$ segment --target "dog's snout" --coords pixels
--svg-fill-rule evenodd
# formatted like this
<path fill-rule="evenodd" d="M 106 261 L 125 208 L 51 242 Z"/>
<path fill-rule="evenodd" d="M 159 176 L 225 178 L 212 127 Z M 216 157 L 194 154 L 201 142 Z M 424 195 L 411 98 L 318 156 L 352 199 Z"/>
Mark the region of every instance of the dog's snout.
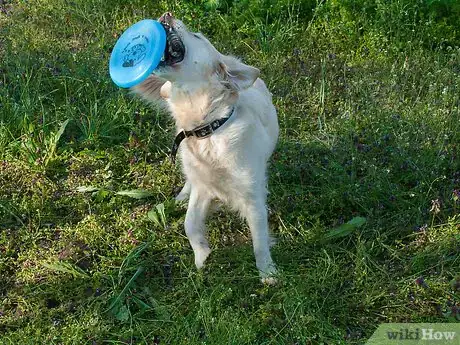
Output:
<path fill-rule="evenodd" d="M 167 12 L 163 14 L 159 19 L 160 22 L 168 25 L 172 25 L 173 17 L 172 13 L 171 12 Z"/>

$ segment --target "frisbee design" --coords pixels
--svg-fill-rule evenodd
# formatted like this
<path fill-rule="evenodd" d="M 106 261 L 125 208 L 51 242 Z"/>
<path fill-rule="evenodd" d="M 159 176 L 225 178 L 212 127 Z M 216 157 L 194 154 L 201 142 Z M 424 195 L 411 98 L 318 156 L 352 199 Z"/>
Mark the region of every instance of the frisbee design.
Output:
<path fill-rule="evenodd" d="M 166 47 L 166 33 L 164 28 L 159 22 L 149 19 L 145 19 L 134 24 L 125 31 L 119 38 L 114 47 L 110 58 L 109 67 L 109 72 L 112 79 L 116 85 L 124 88 L 128 88 L 140 83 L 147 78 L 160 63 L 163 57 Z"/>

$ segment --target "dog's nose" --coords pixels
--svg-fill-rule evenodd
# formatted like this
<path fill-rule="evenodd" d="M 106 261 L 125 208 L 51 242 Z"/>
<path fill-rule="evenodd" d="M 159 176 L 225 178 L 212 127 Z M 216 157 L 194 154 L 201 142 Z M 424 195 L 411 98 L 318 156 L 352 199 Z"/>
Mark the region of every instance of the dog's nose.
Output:
<path fill-rule="evenodd" d="M 167 12 L 163 14 L 159 19 L 160 22 L 165 24 L 170 25 L 172 24 L 173 16 L 171 12 Z"/>

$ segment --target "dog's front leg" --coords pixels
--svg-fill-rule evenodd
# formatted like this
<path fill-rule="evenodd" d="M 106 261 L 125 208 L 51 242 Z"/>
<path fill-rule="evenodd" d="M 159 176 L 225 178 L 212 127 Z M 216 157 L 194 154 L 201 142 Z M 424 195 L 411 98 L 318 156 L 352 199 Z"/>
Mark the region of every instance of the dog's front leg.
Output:
<path fill-rule="evenodd" d="M 268 228 L 268 219 L 266 206 L 264 200 L 261 199 L 245 205 L 245 209 L 244 214 L 250 228 L 253 243 L 253 247 L 257 266 L 263 283 L 271 285 L 276 283 L 276 279 L 273 277 L 276 273 L 276 268 L 270 253 L 270 240 Z"/>
<path fill-rule="evenodd" d="M 211 251 L 207 240 L 205 236 L 206 234 L 206 229 L 205 222 L 208 211 L 210 205 L 211 199 L 207 194 L 201 193 L 195 188 L 191 188 L 190 197 L 184 225 L 186 234 L 194 252 L 196 268 L 201 269 L 206 259 Z"/>

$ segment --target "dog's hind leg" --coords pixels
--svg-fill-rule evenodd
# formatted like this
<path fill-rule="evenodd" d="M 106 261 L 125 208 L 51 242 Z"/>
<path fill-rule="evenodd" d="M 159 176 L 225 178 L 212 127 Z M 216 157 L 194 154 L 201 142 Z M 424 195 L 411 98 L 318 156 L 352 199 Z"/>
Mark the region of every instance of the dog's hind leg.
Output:
<path fill-rule="evenodd" d="M 189 199 L 191 191 L 191 185 L 187 180 L 184 186 L 180 192 L 175 198 L 176 201 L 185 201 L 188 199 Z"/>
<path fill-rule="evenodd" d="M 203 266 L 206 259 L 211 251 L 206 237 L 206 229 L 205 222 L 212 199 L 210 196 L 205 193 L 201 193 L 195 188 L 191 188 L 191 191 L 185 221 L 185 231 L 189 241 L 193 249 L 195 258 L 195 266 L 199 269 Z"/>

